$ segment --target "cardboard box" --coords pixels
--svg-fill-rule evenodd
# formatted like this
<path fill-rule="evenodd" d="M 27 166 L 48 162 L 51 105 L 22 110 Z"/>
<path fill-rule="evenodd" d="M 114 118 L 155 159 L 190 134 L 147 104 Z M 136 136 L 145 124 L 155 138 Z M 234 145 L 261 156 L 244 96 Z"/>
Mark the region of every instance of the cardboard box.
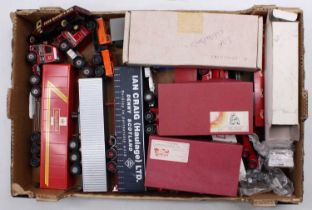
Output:
<path fill-rule="evenodd" d="M 298 13 L 299 31 L 299 112 L 300 140 L 295 143 L 294 161 L 295 165 L 295 169 L 289 174 L 294 184 L 295 191 L 293 196 L 289 197 L 278 196 L 272 193 L 265 193 L 249 197 L 243 196 L 232 197 L 212 196 L 203 194 L 168 192 L 150 192 L 142 194 L 122 193 L 83 193 L 78 189 L 73 188 L 69 191 L 57 190 L 43 190 L 38 188 L 39 175 L 38 170 L 33 170 L 29 165 L 30 156 L 29 152 L 30 144 L 29 138 L 32 131 L 32 121 L 28 117 L 29 93 L 30 88 L 28 80 L 31 73 L 30 67 L 25 60 L 25 56 L 28 50 L 27 44 L 25 40 L 28 35 L 33 29 L 33 25 L 38 18 L 47 18 L 59 14 L 61 10 L 58 8 L 47 8 L 36 10 L 18 10 L 11 13 L 11 17 L 13 24 L 12 35 L 12 87 L 8 90 L 7 101 L 7 114 L 12 123 L 12 131 L 11 182 L 11 194 L 15 197 L 22 197 L 35 198 L 38 200 L 56 201 L 62 198 L 71 197 L 109 198 L 120 199 L 184 200 L 191 201 L 238 201 L 249 202 L 256 206 L 275 206 L 280 203 L 296 204 L 303 201 L 303 167 L 304 145 L 304 122 L 307 118 L 308 114 L 308 95 L 304 85 L 304 60 L 303 31 L 303 11 L 297 8 L 281 8 L 281 9 Z M 256 6 L 247 10 L 231 12 L 227 11 L 225 13 L 238 14 L 249 14 L 258 15 L 265 17 L 276 6 Z M 113 90 L 113 83 L 108 79 L 105 86 L 108 100 L 112 100 Z M 121 17 L 125 15 L 123 12 L 96 12 L 107 17 Z M 110 131 L 113 131 L 112 123 L 113 117 L 112 113 L 108 112 L 109 120 L 108 126 Z M 168 75 L 162 71 L 162 80 L 169 80 Z M 214 13 L 214 11 L 206 12 L 202 13 Z"/>
<path fill-rule="evenodd" d="M 262 46 L 263 20 L 261 16 L 252 15 L 224 14 L 220 14 L 193 12 L 163 11 L 132 11 L 126 13 L 124 41 L 123 60 L 126 64 L 145 65 L 160 65 L 169 66 L 173 65 L 186 66 L 203 66 L 218 67 L 254 71 L 262 67 Z"/>
<path fill-rule="evenodd" d="M 158 108 L 159 112 L 158 117 L 158 135 L 163 136 L 200 136 L 216 134 L 251 134 L 253 131 L 253 94 L 252 83 L 232 80 L 209 80 L 211 81 L 179 83 L 163 84 L 158 84 Z"/>
<path fill-rule="evenodd" d="M 205 141 L 188 140 L 176 138 L 168 138 L 156 136 L 150 136 L 149 141 L 145 185 L 147 187 L 202 193 L 229 196 L 236 196 L 237 192 L 242 151 L 242 145 L 237 144 L 221 143 Z"/>
<path fill-rule="evenodd" d="M 266 23 L 265 48 L 265 97 L 265 138 L 267 142 L 274 143 L 271 141 L 290 142 L 295 140 L 299 140 L 299 103 L 298 99 L 299 95 L 299 52 L 299 22 L 295 21 L 291 22 L 271 20 L 272 16 L 268 15 Z"/>

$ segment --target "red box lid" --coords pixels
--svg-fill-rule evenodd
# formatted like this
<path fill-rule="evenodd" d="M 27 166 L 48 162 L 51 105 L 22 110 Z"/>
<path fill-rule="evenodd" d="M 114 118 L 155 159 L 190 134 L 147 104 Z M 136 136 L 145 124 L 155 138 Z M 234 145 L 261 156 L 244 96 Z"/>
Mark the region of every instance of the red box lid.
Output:
<path fill-rule="evenodd" d="M 230 80 L 209 80 L 211 81 L 199 82 L 158 84 L 158 96 L 159 116 L 158 135 L 163 136 L 193 136 L 217 134 L 251 134 L 253 131 L 253 89 L 251 82 L 246 82 Z"/>
<path fill-rule="evenodd" d="M 176 138 L 168 138 L 156 136 L 150 136 L 149 141 L 149 148 L 147 162 L 145 185 L 146 187 L 150 187 L 174 190 L 201 193 L 229 196 L 236 196 L 239 178 L 239 171 L 241 160 L 242 146 L 237 144 L 224 143 L 190 140 L 184 140 Z"/>

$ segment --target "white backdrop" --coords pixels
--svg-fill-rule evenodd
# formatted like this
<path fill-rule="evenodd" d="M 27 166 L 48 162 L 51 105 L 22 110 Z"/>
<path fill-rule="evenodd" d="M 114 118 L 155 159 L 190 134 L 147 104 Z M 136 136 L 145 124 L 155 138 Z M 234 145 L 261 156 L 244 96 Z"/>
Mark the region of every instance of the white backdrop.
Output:
<path fill-rule="evenodd" d="M 280 6 L 299 7 L 304 10 L 305 42 L 305 51 L 306 87 L 312 94 L 312 80 L 311 76 L 312 60 L 312 1 L 306 0 L 238 0 L 232 1 L 220 0 L 216 1 L 200 0 L 97 0 L 90 0 L 86 1 L 78 0 L 75 1 L 71 0 L 64 1 L 60 0 L 12 0 L 8 1 L 1 1 L 0 6 L 0 25 L 1 29 L 0 38 L 0 57 L 1 61 L 0 78 L 0 140 L 1 144 L 0 151 L 0 209 L 8 209 L 12 210 L 17 209 L 29 210 L 42 209 L 64 209 L 68 210 L 93 209 L 107 209 L 111 210 L 118 209 L 136 210 L 145 209 L 156 210 L 177 209 L 181 210 L 188 209 L 249 209 L 251 205 L 244 203 L 220 202 L 194 202 L 152 201 L 96 199 L 80 199 L 74 198 L 64 199 L 58 202 L 37 202 L 33 199 L 15 198 L 13 199 L 10 194 L 10 122 L 7 118 L 6 113 L 6 98 L 7 90 L 10 86 L 11 64 L 11 49 L 12 25 L 9 16 L 9 12 L 19 9 L 32 9 L 47 6 L 59 6 L 67 8 L 73 5 L 78 5 L 91 10 L 111 11 L 116 10 L 169 9 L 198 10 L 238 10 L 248 8 L 255 4 L 275 4 Z M 284 205 L 277 207 L 280 209 L 311 209 L 312 205 L 312 190 L 311 185 L 312 167 L 309 167 L 312 155 L 311 136 L 312 138 L 311 120 L 307 120 L 305 128 L 305 185 L 304 202 L 298 206 L 296 205 Z M 310 102 L 309 111 L 311 107 L 312 103 Z"/>

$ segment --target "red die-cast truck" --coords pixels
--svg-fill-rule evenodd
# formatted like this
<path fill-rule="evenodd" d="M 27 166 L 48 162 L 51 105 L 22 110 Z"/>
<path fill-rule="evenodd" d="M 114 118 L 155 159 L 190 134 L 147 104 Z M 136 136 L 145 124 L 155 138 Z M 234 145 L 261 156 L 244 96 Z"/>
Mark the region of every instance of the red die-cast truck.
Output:
<path fill-rule="evenodd" d="M 31 94 L 35 97 L 39 97 L 41 94 L 40 82 L 41 80 L 41 65 L 44 64 L 59 62 L 60 61 L 60 57 L 59 52 L 56 47 L 49 45 L 41 44 L 37 44 L 39 45 L 30 45 L 29 47 L 29 51 L 26 57 L 26 59 L 28 63 L 32 64 L 32 75 L 31 75 L 29 80 L 31 85 L 32 85 Z"/>
<path fill-rule="evenodd" d="M 36 22 L 36 26 L 33 32 L 29 35 L 28 40 L 29 43 L 32 44 L 40 42 L 52 38 L 65 29 L 70 28 L 71 25 L 83 22 L 84 21 L 90 17 L 91 15 L 90 11 L 87 10 L 77 6 L 74 6 L 70 8 L 51 18 L 44 20 L 41 19 Z"/>
<path fill-rule="evenodd" d="M 40 76 L 40 72 L 37 67 L 39 67 L 40 64 L 45 64 L 49 63 L 58 62 L 60 61 L 60 56 L 58 51 L 56 47 L 49 45 L 41 44 L 37 44 L 39 45 L 30 45 L 29 47 L 29 51 L 26 57 L 27 61 L 33 65 L 32 69 L 34 74 Z"/>
<path fill-rule="evenodd" d="M 74 73 L 70 65 L 64 64 L 44 64 L 42 68 L 42 88 L 41 111 L 41 138 L 40 171 L 40 187 L 50 189 L 68 189 L 73 183 L 73 179 L 70 174 L 69 165 L 69 154 L 68 149 L 69 140 L 73 135 L 74 130 L 71 115 L 74 105 L 73 101 L 74 87 Z"/>

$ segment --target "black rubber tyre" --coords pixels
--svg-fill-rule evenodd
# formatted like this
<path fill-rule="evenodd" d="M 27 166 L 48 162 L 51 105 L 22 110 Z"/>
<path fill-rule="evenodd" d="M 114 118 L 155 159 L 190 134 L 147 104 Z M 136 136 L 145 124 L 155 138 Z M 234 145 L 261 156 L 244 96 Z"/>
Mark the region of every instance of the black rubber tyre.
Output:
<path fill-rule="evenodd" d="M 152 123 L 154 122 L 156 117 L 154 113 L 150 111 L 147 111 L 146 113 L 145 111 L 144 118 L 147 122 Z"/>
<path fill-rule="evenodd" d="M 67 40 L 64 40 L 60 42 L 59 46 L 59 50 L 63 52 L 65 52 L 69 50 L 70 48 L 70 46 Z"/>
<path fill-rule="evenodd" d="M 69 142 L 68 146 L 70 151 L 78 151 L 80 147 L 80 142 L 78 137 L 73 137 Z"/>
<path fill-rule="evenodd" d="M 156 130 L 156 126 L 153 124 L 149 124 L 145 126 L 145 133 L 148 135 L 152 135 L 156 134 L 157 128 Z"/>
<path fill-rule="evenodd" d="M 93 77 L 94 75 L 94 69 L 88 66 L 85 66 L 82 70 L 83 75 L 86 77 Z"/>
<path fill-rule="evenodd" d="M 89 21 L 86 25 L 87 29 L 91 31 L 91 32 L 95 30 L 96 28 L 96 23 L 93 21 Z"/>
<path fill-rule="evenodd" d="M 70 168 L 70 174 L 74 176 L 79 175 L 81 174 L 82 170 L 81 164 L 79 163 L 75 163 L 71 165 Z"/>
<path fill-rule="evenodd" d="M 68 25 L 68 21 L 65 19 L 63 19 L 60 24 L 62 26 L 60 27 L 66 28 Z"/>
<path fill-rule="evenodd" d="M 144 101 L 147 103 L 151 104 L 155 102 L 155 96 L 153 92 L 149 91 L 145 93 L 144 96 Z"/>
<path fill-rule="evenodd" d="M 32 142 L 30 151 L 32 155 L 35 155 L 40 154 L 40 145 L 33 143 Z"/>
<path fill-rule="evenodd" d="M 33 52 L 29 52 L 26 57 L 27 62 L 32 64 L 36 62 L 37 58 L 36 54 Z"/>
<path fill-rule="evenodd" d="M 38 41 L 36 36 L 32 34 L 30 34 L 27 38 L 27 43 L 31 45 L 32 45 L 36 43 Z"/>
<path fill-rule="evenodd" d="M 40 145 L 41 141 L 40 142 L 41 136 L 40 132 L 33 132 L 31 135 L 31 142 L 35 144 Z"/>
<path fill-rule="evenodd" d="M 41 90 L 40 86 L 34 86 L 33 88 L 32 86 L 31 93 L 35 98 L 37 98 L 41 96 Z"/>
<path fill-rule="evenodd" d="M 72 26 L 72 30 L 77 31 L 81 28 L 80 27 L 78 24 L 76 24 Z"/>
<path fill-rule="evenodd" d="M 109 161 L 106 166 L 107 167 L 107 171 L 111 172 L 112 173 L 116 173 L 117 171 L 117 165 L 115 161 Z"/>
<path fill-rule="evenodd" d="M 113 135 L 112 135 L 109 137 L 108 144 L 110 147 L 114 147 L 116 144 L 116 137 Z"/>
<path fill-rule="evenodd" d="M 79 151 L 73 151 L 69 154 L 69 158 L 70 162 L 80 162 L 81 158 L 81 155 Z"/>
<path fill-rule="evenodd" d="M 39 76 L 34 74 L 32 74 L 29 79 L 30 84 L 33 85 L 39 85 L 41 80 Z"/>
<path fill-rule="evenodd" d="M 98 54 L 94 54 L 92 58 L 92 61 L 93 65 L 97 66 L 102 64 L 102 56 L 101 55 L 97 53 Z"/>
<path fill-rule="evenodd" d="M 32 156 L 30 160 L 30 163 L 31 167 L 36 168 L 40 166 L 40 158 L 35 156 Z"/>
<path fill-rule="evenodd" d="M 82 69 L 85 65 L 85 61 L 83 57 L 79 56 L 77 56 L 73 61 L 73 66 L 78 69 Z"/>
<path fill-rule="evenodd" d="M 117 151 L 113 148 L 111 148 L 106 151 L 106 155 L 107 159 L 111 159 L 112 160 L 116 158 L 117 156 Z"/>
<path fill-rule="evenodd" d="M 95 76 L 97 77 L 101 77 L 104 76 L 105 71 L 104 73 L 104 67 L 102 66 L 97 66 L 94 71 L 95 72 Z"/>

